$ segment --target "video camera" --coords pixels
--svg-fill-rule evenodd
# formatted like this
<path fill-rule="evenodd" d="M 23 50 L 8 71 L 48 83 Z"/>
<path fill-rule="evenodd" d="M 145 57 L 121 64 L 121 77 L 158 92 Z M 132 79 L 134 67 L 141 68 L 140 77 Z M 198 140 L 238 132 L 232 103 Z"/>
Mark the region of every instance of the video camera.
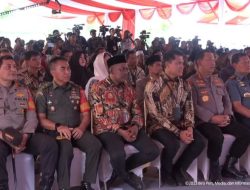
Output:
<path fill-rule="evenodd" d="M 173 36 L 172 35 L 169 39 L 169 44 L 171 44 L 174 49 L 179 47 L 180 43 L 180 39 L 182 38 L 176 38 Z"/>
<path fill-rule="evenodd" d="M 108 25 L 103 25 L 99 27 L 99 32 L 103 35 L 101 36 L 105 37 L 106 32 L 109 31 L 109 27 L 112 27 Z"/>
<path fill-rule="evenodd" d="M 74 24 L 74 27 L 72 29 L 73 33 L 79 32 L 79 31 L 83 29 L 84 24 Z"/>
<path fill-rule="evenodd" d="M 61 37 L 61 35 L 58 30 L 54 30 L 52 34 L 49 34 L 47 38 L 46 37 L 46 41 L 49 43 L 47 44 L 53 44 L 58 42 L 61 38 L 60 35 Z"/>
<path fill-rule="evenodd" d="M 116 34 L 119 35 L 120 35 L 120 34 L 122 30 L 120 26 L 118 26 L 114 29 Z"/>
<path fill-rule="evenodd" d="M 146 32 L 146 30 L 143 30 L 139 33 L 142 34 L 138 37 L 143 41 L 147 40 L 146 39 L 150 37 L 149 33 L 150 35 L 150 32 Z"/>
<path fill-rule="evenodd" d="M 195 36 L 194 40 L 193 38 L 192 41 L 193 47 L 198 47 L 199 45 L 200 38 L 199 40 L 198 36 Z"/>

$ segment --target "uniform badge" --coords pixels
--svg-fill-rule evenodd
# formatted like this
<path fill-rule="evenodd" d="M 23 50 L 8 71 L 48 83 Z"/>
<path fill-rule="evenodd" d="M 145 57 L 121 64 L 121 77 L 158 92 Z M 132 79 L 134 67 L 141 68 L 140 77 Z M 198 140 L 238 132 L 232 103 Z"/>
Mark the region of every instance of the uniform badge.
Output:
<path fill-rule="evenodd" d="M 202 97 L 202 101 L 204 102 L 208 102 L 209 100 L 209 96 L 205 95 L 203 96 Z"/>
<path fill-rule="evenodd" d="M 24 93 L 22 92 L 17 92 L 16 95 L 16 97 L 24 97 Z"/>

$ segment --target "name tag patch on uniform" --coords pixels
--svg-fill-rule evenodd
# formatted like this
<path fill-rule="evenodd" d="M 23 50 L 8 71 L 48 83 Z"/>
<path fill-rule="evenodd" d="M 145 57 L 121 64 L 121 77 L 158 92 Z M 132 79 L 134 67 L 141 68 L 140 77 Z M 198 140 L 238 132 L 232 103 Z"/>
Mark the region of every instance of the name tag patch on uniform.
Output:
<path fill-rule="evenodd" d="M 21 101 L 19 103 L 19 107 L 23 108 L 27 108 L 27 102 Z"/>
<path fill-rule="evenodd" d="M 202 80 L 196 80 L 195 82 L 198 87 L 206 87 L 206 83 Z"/>

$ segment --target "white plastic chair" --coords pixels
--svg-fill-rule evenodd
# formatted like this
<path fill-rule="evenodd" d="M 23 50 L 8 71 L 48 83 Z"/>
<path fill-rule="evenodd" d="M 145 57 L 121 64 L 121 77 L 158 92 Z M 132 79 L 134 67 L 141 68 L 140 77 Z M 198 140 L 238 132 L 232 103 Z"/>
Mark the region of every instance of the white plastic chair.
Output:
<path fill-rule="evenodd" d="M 209 169 L 210 165 L 209 160 L 207 156 L 207 146 L 206 147 L 203 151 L 198 158 L 198 167 L 201 171 L 203 174 L 204 178 L 206 181 L 209 180 Z M 223 143 L 221 155 L 219 159 L 219 162 L 221 166 L 223 165 L 225 161 L 229 151 L 235 139 L 235 137 L 231 135 L 227 134 L 224 134 L 224 141 Z M 239 168 L 239 161 L 236 167 Z M 206 145 L 207 145 L 207 141 L 206 140 Z"/>
<path fill-rule="evenodd" d="M 15 154 L 16 177 L 17 175 L 17 190 L 34 190 L 35 188 L 35 177 L 34 164 L 34 160 L 33 155 L 24 153 Z M 7 167 L 9 182 L 9 188 L 10 190 L 14 190 L 15 189 L 14 178 L 12 162 L 11 154 L 7 159 Z"/>

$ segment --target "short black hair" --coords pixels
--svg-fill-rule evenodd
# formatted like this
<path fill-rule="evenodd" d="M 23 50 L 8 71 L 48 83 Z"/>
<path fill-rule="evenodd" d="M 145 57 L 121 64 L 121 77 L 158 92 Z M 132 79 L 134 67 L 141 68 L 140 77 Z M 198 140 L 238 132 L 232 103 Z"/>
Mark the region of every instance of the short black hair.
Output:
<path fill-rule="evenodd" d="M 206 53 L 213 53 L 214 55 L 214 52 L 212 50 L 208 49 L 203 49 L 205 50 L 202 49 L 200 50 L 198 50 L 195 54 L 195 61 L 197 61 L 203 59 Z"/>
<path fill-rule="evenodd" d="M 25 52 L 24 56 L 24 60 L 26 60 L 26 61 L 31 59 L 31 58 L 36 56 L 40 56 L 40 53 L 36 51 L 30 50 L 32 51 L 29 51 Z"/>
<path fill-rule="evenodd" d="M 67 59 L 61 56 L 56 56 L 52 58 L 51 59 L 49 62 L 49 70 L 51 70 L 55 64 L 59 61 L 64 61 L 68 62 Z"/>
<path fill-rule="evenodd" d="M 125 53 L 125 57 L 127 61 L 129 57 L 129 56 L 133 54 L 136 54 L 136 51 L 134 50 L 129 50 Z"/>
<path fill-rule="evenodd" d="M 14 62 L 14 58 L 12 56 L 8 55 L 5 55 L 7 56 L 1 56 L 0 59 L 0 68 L 2 65 L 4 60 L 13 60 Z"/>
<path fill-rule="evenodd" d="M 153 53 L 151 54 L 154 55 L 160 52 L 161 54 L 162 52 L 163 51 L 159 48 L 155 48 L 157 49 L 154 49 Z"/>
<path fill-rule="evenodd" d="M 175 49 L 177 50 L 172 50 L 167 52 L 164 57 L 164 62 L 166 62 L 174 60 L 176 56 L 183 56 L 184 58 L 184 53 L 183 55 L 182 51 Z"/>
<path fill-rule="evenodd" d="M 0 53 L 12 53 L 6 48 L 1 48 L 0 51 Z"/>
<path fill-rule="evenodd" d="M 69 49 L 63 49 L 60 54 L 60 56 L 65 56 L 66 53 L 68 53 L 72 52 L 73 54 L 73 51 Z"/>
<path fill-rule="evenodd" d="M 241 53 L 237 53 L 232 56 L 231 62 L 232 64 L 236 64 L 239 63 L 241 57 L 244 57 L 248 55 L 245 53 L 239 52 Z"/>

